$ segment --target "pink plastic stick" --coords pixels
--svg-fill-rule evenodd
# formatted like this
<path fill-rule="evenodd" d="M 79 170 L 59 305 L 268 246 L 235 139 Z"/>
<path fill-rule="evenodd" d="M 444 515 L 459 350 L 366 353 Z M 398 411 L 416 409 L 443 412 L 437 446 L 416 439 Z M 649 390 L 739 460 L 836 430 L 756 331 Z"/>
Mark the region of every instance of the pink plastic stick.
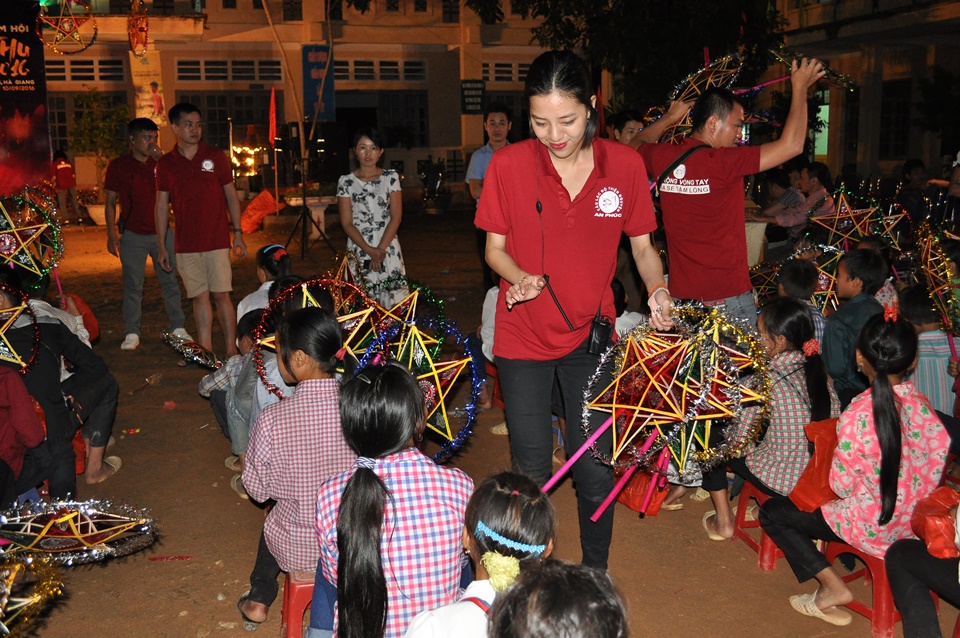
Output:
<path fill-rule="evenodd" d="M 601 504 L 591 517 L 590 520 L 596 522 L 615 499 L 622 490 L 638 468 L 638 465 L 633 465 L 624 473 L 618 481 L 609 495 Z"/>
<path fill-rule="evenodd" d="M 60 278 L 59 277 L 58 271 L 55 266 L 52 270 L 57 286 L 59 294 L 62 299 L 63 296 L 63 290 Z"/>
<path fill-rule="evenodd" d="M 586 441 L 573 455 L 551 478 L 543 487 L 542 490 L 545 494 L 556 485 L 573 465 L 600 437 L 605 431 L 611 427 L 613 420 L 612 414 Z"/>
<path fill-rule="evenodd" d="M 734 91 L 733 90 L 734 94 L 739 95 L 757 90 L 773 84 L 779 83 L 790 79 L 789 75 L 767 81 L 749 88 L 738 89 Z"/>
<path fill-rule="evenodd" d="M 645 514 L 652 498 L 654 490 L 658 488 L 658 481 L 655 476 L 651 481 L 644 499 L 641 505 L 640 512 Z M 655 474 L 666 471 L 666 465 L 668 450 L 666 446 L 661 452 L 656 465 Z"/>

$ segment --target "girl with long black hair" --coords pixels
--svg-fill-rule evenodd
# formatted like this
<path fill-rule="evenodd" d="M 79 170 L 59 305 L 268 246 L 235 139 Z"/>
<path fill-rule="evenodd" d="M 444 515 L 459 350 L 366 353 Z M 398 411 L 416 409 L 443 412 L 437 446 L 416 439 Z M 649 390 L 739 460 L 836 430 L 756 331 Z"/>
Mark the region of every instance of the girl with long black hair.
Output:
<path fill-rule="evenodd" d="M 856 397 L 838 419 L 838 441 L 828 482 L 839 498 L 812 512 L 802 512 L 786 497 L 773 497 L 761 507 L 760 522 L 765 532 L 779 545 L 800 583 L 814 577 L 821 584 L 817 592 L 789 597 L 795 611 L 837 625 L 850 624 L 851 614 L 836 608 L 853 600 L 852 593 L 810 538 L 842 542 L 881 559 L 893 541 L 914 536 L 909 522 L 916 503 L 935 489 L 941 479 L 950 439 L 927 399 L 904 376 L 916 360 L 918 337 L 910 324 L 891 310 L 867 320 L 858 338 L 855 362 L 870 381 L 870 388 Z"/>

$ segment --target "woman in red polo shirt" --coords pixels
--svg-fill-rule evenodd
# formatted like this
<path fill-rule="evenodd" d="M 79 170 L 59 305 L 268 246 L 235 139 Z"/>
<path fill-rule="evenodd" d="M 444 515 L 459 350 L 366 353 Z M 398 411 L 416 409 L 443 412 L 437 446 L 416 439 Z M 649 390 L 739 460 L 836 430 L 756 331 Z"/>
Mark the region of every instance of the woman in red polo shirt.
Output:
<path fill-rule="evenodd" d="M 568 424 L 566 444 L 569 455 L 582 446 L 581 412 L 582 394 L 587 381 L 598 369 L 599 352 L 590 353 L 587 342 L 596 316 L 615 318 L 611 286 L 620 234 L 627 233 L 639 272 L 650 294 L 651 323 L 660 330 L 670 326 L 671 297 L 664 284 L 660 259 L 648 236 L 656 227 L 643 161 L 630 147 L 596 138 L 598 117 L 591 75 L 585 63 L 571 52 L 547 52 L 532 62 L 526 82 L 532 130 L 537 137 L 496 150 L 487 171 L 475 223 L 487 233 L 486 260 L 502 278 L 496 318 L 494 354 L 497 358 L 514 466 L 542 486 L 552 474 L 551 388 L 558 379 Z M 612 471 L 586 454 L 572 467 L 578 495 L 583 564 L 606 568 L 613 523 L 612 507 L 595 524 L 588 519 L 614 486 Z M 612 438 L 609 432 L 597 445 L 609 452 Z M 596 413 L 590 422 L 594 428 L 606 418 Z"/>

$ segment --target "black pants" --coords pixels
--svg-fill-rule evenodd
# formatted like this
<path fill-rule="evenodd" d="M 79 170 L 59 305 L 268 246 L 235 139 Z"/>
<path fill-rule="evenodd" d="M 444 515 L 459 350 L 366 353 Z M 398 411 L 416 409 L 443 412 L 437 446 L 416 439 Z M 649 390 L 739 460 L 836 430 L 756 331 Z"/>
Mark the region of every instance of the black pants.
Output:
<path fill-rule="evenodd" d="M 226 398 L 227 390 L 215 390 L 210 392 L 209 396 L 211 407 L 218 424 L 219 424 L 223 433 L 226 438 L 230 438 L 227 416 Z"/>
<path fill-rule="evenodd" d="M 498 368 L 510 438 L 510 446 L 514 470 L 527 475 L 539 485 L 544 485 L 553 473 L 552 389 L 556 378 L 562 395 L 567 426 L 565 445 L 568 455 L 574 454 L 584 443 L 581 409 L 584 387 L 597 369 L 600 357 L 587 353 L 585 342 L 573 352 L 559 359 L 547 361 L 538 361 L 498 358 Z M 597 462 L 588 451 L 573 466 L 572 473 L 577 491 L 583 565 L 606 569 L 613 527 L 614 507 L 609 507 L 595 524 L 589 518 L 612 490 L 614 483 L 612 468 Z M 597 448 L 608 455 L 612 448 L 612 431 L 608 430 L 597 442 Z M 598 428 L 610 415 L 592 411 L 590 419 L 591 428 Z M 606 370 L 597 381 L 596 390 L 600 391 L 609 383 L 610 373 Z"/>
<path fill-rule="evenodd" d="M 813 512 L 802 512 L 787 496 L 775 496 L 761 506 L 759 518 L 762 528 L 783 552 L 799 582 L 805 582 L 830 565 L 826 558 L 816 547 L 812 539 L 840 542 L 847 542 L 835 534 L 824 520 L 821 510 Z"/>
<path fill-rule="evenodd" d="M 118 396 L 118 384 L 113 374 L 93 375 L 77 373 L 63 381 L 62 385 L 64 396 L 73 396 L 73 414 L 82 420 L 83 438 L 88 441 L 91 447 L 105 447 L 111 435 L 116 412 Z"/>
<path fill-rule="evenodd" d="M 940 559 L 929 554 L 923 541 L 915 539 L 903 539 L 892 544 L 886 553 L 885 562 L 890 585 L 895 603 L 902 616 L 904 638 L 941 638 L 941 632 L 937 611 L 930 593 L 931 589 L 953 605 L 960 603 L 960 584 L 958 580 L 958 567 L 960 558 Z"/>
<path fill-rule="evenodd" d="M 264 534 L 261 533 L 255 564 L 250 576 L 250 588 L 249 600 L 263 604 L 269 607 L 277 597 L 279 586 L 277 580 L 281 572 L 279 565 L 267 546 Z"/>
<path fill-rule="evenodd" d="M 781 495 L 767 486 L 749 470 L 743 457 L 737 457 L 719 465 L 703 475 L 701 487 L 706 491 L 711 492 L 726 489 L 727 485 L 726 471 L 728 466 L 735 473 L 754 486 L 764 494 L 771 496 Z"/>

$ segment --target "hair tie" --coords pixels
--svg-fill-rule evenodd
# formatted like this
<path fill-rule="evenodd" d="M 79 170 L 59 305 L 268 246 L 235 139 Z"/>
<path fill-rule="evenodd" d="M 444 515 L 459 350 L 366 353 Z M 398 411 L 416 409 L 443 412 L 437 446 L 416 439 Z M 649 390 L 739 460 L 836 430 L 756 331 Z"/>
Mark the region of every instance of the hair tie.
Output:
<path fill-rule="evenodd" d="M 361 456 L 357 457 L 357 464 L 358 468 L 363 468 L 373 471 L 376 465 L 376 460 L 372 458 Z"/>
<path fill-rule="evenodd" d="M 272 254 L 274 261 L 279 262 L 280 259 L 284 257 L 288 254 L 286 250 L 281 246 L 275 250 Z"/>
<path fill-rule="evenodd" d="M 515 557 L 509 556 L 505 556 L 497 552 L 490 551 L 483 554 L 480 561 L 486 570 L 490 584 L 496 592 L 502 592 L 511 586 L 515 581 L 520 572 L 519 560 Z"/>
<path fill-rule="evenodd" d="M 535 557 L 541 555 L 546 548 L 546 545 L 535 545 L 522 543 L 505 537 L 491 529 L 483 521 L 478 521 L 475 531 L 475 537 L 481 537 L 485 536 L 498 543 L 506 547 L 519 551 L 534 554 Z"/>
<path fill-rule="evenodd" d="M 512 490 L 511 495 L 519 495 L 519 491 L 517 490 Z"/>
<path fill-rule="evenodd" d="M 345 348 L 341 347 L 334 355 L 335 359 L 342 361 L 344 358 L 347 352 Z"/>
<path fill-rule="evenodd" d="M 803 343 L 802 348 L 803 354 L 807 357 L 809 357 L 820 354 L 820 344 L 815 338 L 811 338 Z"/>
<path fill-rule="evenodd" d="M 898 307 L 893 302 L 888 305 L 884 306 L 884 321 L 896 322 L 898 319 Z"/>
<path fill-rule="evenodd" d="M 375 354 L 372 359 L 371 364 L 375 366 L 380 365 L 384 365 L 387 360 L 385 354 L 381 351 Z"/>

